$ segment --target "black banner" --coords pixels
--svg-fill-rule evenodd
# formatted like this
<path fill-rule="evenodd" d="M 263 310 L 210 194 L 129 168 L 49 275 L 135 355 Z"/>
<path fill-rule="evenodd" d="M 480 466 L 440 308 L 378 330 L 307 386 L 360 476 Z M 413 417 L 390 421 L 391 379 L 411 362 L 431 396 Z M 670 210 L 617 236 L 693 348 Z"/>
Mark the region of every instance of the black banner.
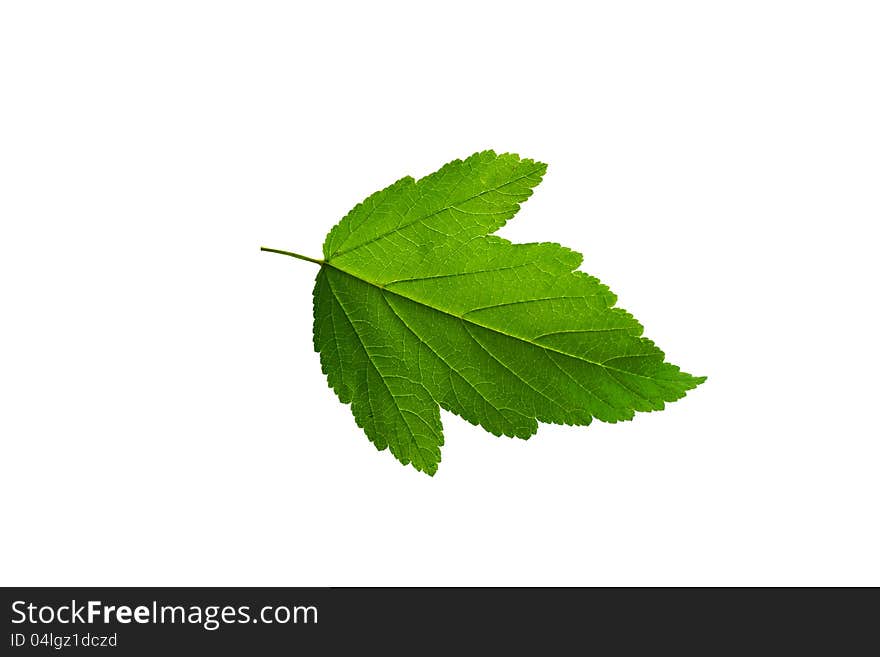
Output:
<path fill-rule="evenodd" d="M 857 645 L 872 626 L 875 594 L 874 590 L 696 589 L 640 589 L 212 588 L 7 588 L 2 590 L 5 624 L 3 655 L 64 653 L 122 655 L 203 654 L 213 651 L 235 654 L 307 650 L 334 654 L 341 650 L 382 648 L 393 652 L 443 646 L 463 649 L 513 647 L 538 654 L 602 646 L 621 651 L 649 648 L 714 650 L 721 647 L 754 650 L 788 650 L 801 643 L 838 652 L 848 644 Z"/>

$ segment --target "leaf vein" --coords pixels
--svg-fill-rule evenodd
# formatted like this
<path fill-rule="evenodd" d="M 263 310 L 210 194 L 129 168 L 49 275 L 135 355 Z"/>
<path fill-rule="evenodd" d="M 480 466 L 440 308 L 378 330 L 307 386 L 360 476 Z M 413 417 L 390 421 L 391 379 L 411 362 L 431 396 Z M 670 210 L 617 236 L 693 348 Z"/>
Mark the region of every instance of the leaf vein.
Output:
<path fill-rule="evenodd" d="M 390 235 L 422 221 L 424 221 L 445 211 L 495 191 L 500 190 L 524 179 L 532 176 L 539 171 L 543 169 L 543 165 L 539 165 L 529 172 L 512 179 L 494 188 L 488 189 L 456 202 L 450 205 L 446 205 L 425 215 L 417 217 L 411 221 L 407 222 L 348 249 L 342 250 L 338 250 L 330 255 L 329 259 L 337 258 L 357 250 L 367 245 L 380 240 Z"/>

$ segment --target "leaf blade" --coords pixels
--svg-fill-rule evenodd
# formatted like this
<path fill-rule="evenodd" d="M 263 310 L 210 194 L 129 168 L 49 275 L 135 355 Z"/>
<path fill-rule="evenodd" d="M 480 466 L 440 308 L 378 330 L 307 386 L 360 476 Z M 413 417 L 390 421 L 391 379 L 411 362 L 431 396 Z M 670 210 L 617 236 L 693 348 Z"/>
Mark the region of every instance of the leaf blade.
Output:
<path fill-rule="evenodd" d="M 322 267 L 315 284 L 315 324 L 314 343 L 321 356 L 322 367 L 332 388 L 343 403 L 350 404 L 356 422 L 379 451 L 388 448 L 398 460 L 430 475 L 434 474 L 440 461 L 440 447 L 443 443 L 442 427 L 437 406 L 430 394 L 415 380 L 406 360 L 389 357 L 389 343 L 399 344 L 398 335 L 384 336 L 363 318 L 363 304 L 356 299 L 362 295 L 368 303 L 377 307 L 375 296 L 380 293 L 366 284 L 329 267 Z"/>
<path fill-rule="evenodd" d="M 443 441 L 438 406 L 452 412 L 494 434 L 526 438 L 536 433 L 538 422 L 587 425 L 595 418 L 609 423 L 632 419 L 636 412 L 660 410 L 706 380 L 680 371 L 644 333 L 640 323 L 616 305 L 616 296 L 597 279 L 577 270 L 582 261 L 580 254 L 554 243 L 514 244 L 490 234 L 512 217 L 540 181 L 546 165 L 516 156 L 485 151 L 452 163 L 417 181 L 408 176 L 364 200 L 329 232 L 315 292 L 315 346 L 329 383 L 379 450 L 387 447 L 400 460 L 432 475 L 436 470 Z"/>

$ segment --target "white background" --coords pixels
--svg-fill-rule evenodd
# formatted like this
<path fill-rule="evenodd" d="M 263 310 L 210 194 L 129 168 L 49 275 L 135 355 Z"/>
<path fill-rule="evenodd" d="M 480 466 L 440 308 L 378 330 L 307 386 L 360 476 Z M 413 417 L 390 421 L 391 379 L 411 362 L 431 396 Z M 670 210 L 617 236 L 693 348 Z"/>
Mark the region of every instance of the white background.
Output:
<path fill-rule="evenodd" d="M 120 585 L 516 585 L 880 585 L 877 302 L 876 226 L 880 215 L 880 22 L 875 2 L 380 3 L 154 2 L 5 2 L 0 9 L 0 506 L 0 583 Z M 313 265 L 258 251 L 261 244 L 319 256 L 324 235 L 357 201 L 405 174 L 421 175 L 484 147 L 548 161 L 546 181 L 501 234 L 517 241 L 559 241 L 585 254 L 584 268 L 610 285 L 674 362 L 709 381 L 662 413 L 640 414 L 634 422 L 585 428 L 543 426 L 532 440 L 500 439 L 444 412 L 444 460 L 433 480 L 375 450 L 327 386 L 311 343 Z"/>

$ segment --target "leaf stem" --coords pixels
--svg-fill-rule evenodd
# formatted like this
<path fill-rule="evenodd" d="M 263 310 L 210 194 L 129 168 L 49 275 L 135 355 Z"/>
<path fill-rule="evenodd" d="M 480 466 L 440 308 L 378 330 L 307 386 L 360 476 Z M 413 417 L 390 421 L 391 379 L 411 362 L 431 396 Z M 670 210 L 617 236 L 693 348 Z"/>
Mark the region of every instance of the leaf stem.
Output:
<path fill-rule="evenodd" d="M 261 246 L 260 249 L 262 251 L 275 253 L 285 255 L 302 260 L 311 262 L 319 265 L 323 265 L 325 264 L 323 260 L 313 258 L 292 252 Z"/>

